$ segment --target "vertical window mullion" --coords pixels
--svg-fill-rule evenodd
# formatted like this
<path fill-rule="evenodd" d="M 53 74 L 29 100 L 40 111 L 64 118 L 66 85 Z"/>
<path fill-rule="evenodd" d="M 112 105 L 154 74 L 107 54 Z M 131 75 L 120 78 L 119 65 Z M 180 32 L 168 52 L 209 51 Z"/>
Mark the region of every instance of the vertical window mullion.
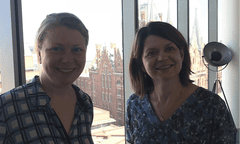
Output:
<path fill-rule="evenodd" d="M 218 41 L 218 0 L 208 0 L 208 42 Z M 217 77 L 217 73 L 212 71 L 208 70 L 208 89 L 211 90 L 212 90 L 214 83 Z M 208 65 L 209 69 L 215 70 L 216 71 L 217 69 L 218 68 L 210 65 Z"/>
<path fill-rule="evenodd" d="M 178 0 L 177 3 L 177 29 L 181 32 L 185 39 L 186 39 L 187 43 L 189 43 L 189 0 Z"/>
<path fill-rule="evenodd" d="M 11 7 L 12 32 L 13 56 L 14 54 L 13 61 L 14 63 L 15 87 L 26 83 L 25 76 L 25 70 L 24 55 L 23 36 L 22 17 L 21 0 L 12 0 L 10 1 Z"/>
<path fill-rule="evenodd" d="M 122 20 L 123 28 L 122 34 L 123 48 L 123 71 L 124 83 L 125 101 L 125 111 L 126 113 L 127 100 L 129 97 L 133 92 L 133 91 L 131 88 L 129 76 L 128 66 L 130 58 L 130 56 L 132 48 L 132 43 L 134 39 L 135 31 L 136 31 L 135 27 L 139 24 L 135 22 L 138 20 L 137 12 L 138 6 L 136 2 L 138 1 L 136 0 L 122 0 L 122 16 L 123 22 Z M 127 143 L 129 142 L 125 141 L 126 144 L 129 144 Z"/>
<path fill-rule="evenodd" d="M 132 48 L 132 43 L 134 39 L 135 31 L 136 31 L 135 26 L 139 24 L 134 24 L 136 23 L 136 19 L 138 19 L 137 15 L 135 11 L 137 8 L 138 10 L 138 5 L 136 4 L 136 0 L 122 0 L 122 9 L 123 27 L 123 33 L 122 37 L 123 43 L 123 47 L 124 73 L 124 82 L 125 100 L 125 107 L 126 105 L 127 100 L 129 97 L 133 92 L 133 91 L 131 88 L 129 76 L 128 66 L 130 58 L 130 56 Z"/>

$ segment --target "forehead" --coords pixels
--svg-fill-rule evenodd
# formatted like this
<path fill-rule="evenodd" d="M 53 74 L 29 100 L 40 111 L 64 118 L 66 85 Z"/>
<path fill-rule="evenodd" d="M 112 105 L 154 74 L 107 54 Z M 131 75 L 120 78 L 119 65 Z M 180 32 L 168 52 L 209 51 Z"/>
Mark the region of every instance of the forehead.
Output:
<path fill-rule="evenodd" d="M 46 41 L 54 43 L 54 42 L 58 43 L 67 44 L 81 44 L 85 45 L 85 43 L 83 35 L 77 30 L 70 29 L 66 27 L 56 27 L 54 28 L 53 28 L 47 31 L 46 36 L 44 40 L 45 41 L 46 39 Z"/>
<path fill-rule="evenodd" d="M 144 42 L 143 49 L 150 48 L 155 48 L 164 47 L 170 45 L 175 45 L 176 47 L 175 43 L 174 43 L 171 41 L 162 37 L 153 35 L 151 35 L 147 37 Z"/>

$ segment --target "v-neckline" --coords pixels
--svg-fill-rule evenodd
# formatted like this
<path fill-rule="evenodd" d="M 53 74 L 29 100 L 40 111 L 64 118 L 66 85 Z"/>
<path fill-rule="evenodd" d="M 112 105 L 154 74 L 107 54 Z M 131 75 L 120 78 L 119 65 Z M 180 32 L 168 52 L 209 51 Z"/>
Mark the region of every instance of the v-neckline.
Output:
<path fill-rule="evenodd" d="M 198 90 L 201 88 L 199 87 L 182 102 L 181 101 L 181 105 L 180 103 L 177 109 L 176 107 L 176 110 L 173 112 L 169 112 L 172 114 L 168 114 L 172 116 L 168 116 L 168 117 L 165 121 L 161 121 L 157 115 L 155 111 L 153 106 L 150 101 L 150 96 L 148 93 L 146 97 L 148 102 L 149 106 L 153 112 L 154 115 L 153 115 L 157 120 L 159 122 L 162 124 L 164 124 L 170 120 L 174 115 L 176 115 L 180 108 L 184 106 L 186 102 L 190 100 L 191 98 L 192 100 L 193 95 L 198 92 Z M 166 113 L 165 111 L 164 114 Z"/>

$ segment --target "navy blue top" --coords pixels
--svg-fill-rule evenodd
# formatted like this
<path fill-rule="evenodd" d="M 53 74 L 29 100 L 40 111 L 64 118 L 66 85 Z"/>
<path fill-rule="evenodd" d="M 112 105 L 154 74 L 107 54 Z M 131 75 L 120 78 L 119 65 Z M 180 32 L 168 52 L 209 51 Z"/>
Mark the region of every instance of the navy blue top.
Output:
<path fill-rule="evenodd" d="M 132 94 L 128 100 L 127 104 L 126 121 L 126 140 L 131 143 L 140 144 L 150 143 L 173 144 L 236 144 L 236 128 L 233 121 L 232 117 L 226 107 L 225 102 L 221 98 L 221 97 L 203 88 L 199 87 L 192 95 L 188 97 L 184 103 L 179 107 L 171 117 L 164 122 L 160 121 L 154 111 L 150 103 L 148 94 L 145 94 L 144 99 L 139 99 L 139 96 Z"/>

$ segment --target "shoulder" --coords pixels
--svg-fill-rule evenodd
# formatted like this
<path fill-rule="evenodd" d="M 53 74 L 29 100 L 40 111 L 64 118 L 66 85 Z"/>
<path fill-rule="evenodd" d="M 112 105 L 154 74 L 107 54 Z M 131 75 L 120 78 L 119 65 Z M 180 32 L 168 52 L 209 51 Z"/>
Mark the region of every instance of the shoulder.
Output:
<path fill-rule="evenodd" d="M 215 109 L 218 109 L 222 107 L 226 107 L 225 102 L 219 95 L 208 90 L 204 88 L 200 87 L 195 91 L 194 95 L 196 99 L 197 97 L 199 104 L 200 102 L 203 103 L 207 104 L 210 108 L 211 107 Z"/>
<path fill-rule="evenodd" d="M 12 89 L 0 95 L 0 99 L 1 101 L 0 105 L 5 105 L 3 104 L 8 103 L 13 100 L 13 98 L 14 96 L 14 99 L 18 99 L 22 97 L 25 97 L 24 89 L 23 86 L 19 86 L 17 87 Z"/>
<path fill-rule="evenodd" d="M 25 98 L 25 95 L 28 94 L 32 94 L 36 91 L 35 90 L 37 83 L 36 84 L 38 77 L 39 76 L 35 76 L 35 77 L 28 82 L 28 83 L 21 85 L 6 92 L 0 95 L 0 99 L 2 99 L 11 100 L 14 95 L 14 99 L 20 99 Z"/>
<path fill-rule="evenodd" d="M 139 98 L 141 97 L 135 94 L 133 94 L 128 98 L 127 103 L 127 108 L 129 109 L 133 109 L 134 107 L 138 109 L 140 109 L 144 106 L 142 105 L 146 105 L 148 103 L 147 100 L 147 96 L 149 95 L 145 94 L 146 95 L 142 98 Z"/>
<path fill-rule="evenodd" d="M 198 87 L 200 88 L 196 89 L 195 94 L 196 97 L 200 99 L 208 99 L 213 100 L 222 101 L 222 99 L 219 95 L 208 90 L 202 87 Z"/>
<path fill-rule="evenodd" d="M 127 103 L 131 103 L 135 101 L 140 101 L 140 96 L 136 95 L 137 94 L 133 94 L 128 98 Z"/>

